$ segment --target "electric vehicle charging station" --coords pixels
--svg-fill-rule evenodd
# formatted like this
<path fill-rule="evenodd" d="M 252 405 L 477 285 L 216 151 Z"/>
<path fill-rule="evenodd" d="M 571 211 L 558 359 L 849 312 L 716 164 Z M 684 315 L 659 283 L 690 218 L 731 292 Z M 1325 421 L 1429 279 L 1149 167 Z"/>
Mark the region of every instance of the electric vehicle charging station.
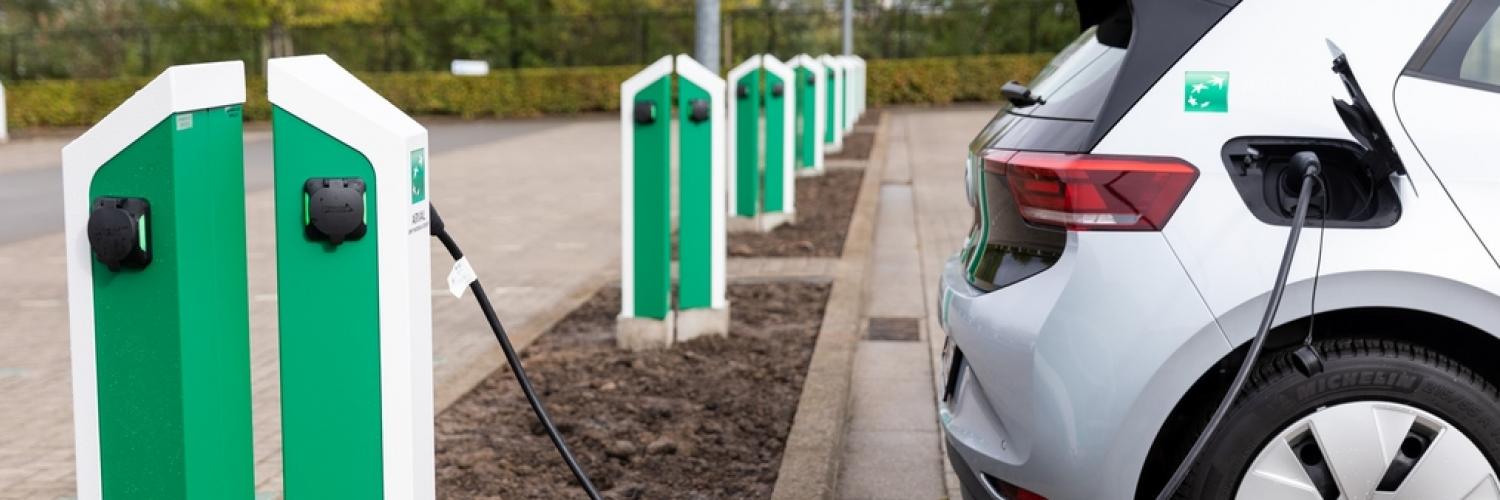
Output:
<path fill-rule="evenodd" d="M 857 56 L 851 55 L 837 56 L 843 64 L 845 69 L 845 79 L 844 86 L 845 90 L 844 105 L 846 109 L 845 116 L 845 132 L 852 132 L 856 123 L 864 115 L 865 79 L 865 62 Z"/>
<path fill-rule="evenodd" d="M 754 55 L 727 72 L 727 79 L 733 90 L 730 103 L 727 107 L 730 140 L 727 145 L 729 153 L 730 171 L 727 180 L 729 188 L 729 207 L 734 218 L 730 222 L 749 221 L 755 228 L 760 229 L 760 164 L 762 157 L 760 137 L 762 65 L 762 55 Z"/>
<path fill-rule="evenodd" d="M 844 66 L 838 58 L 826 54 L 819 57 L 819 61 L 824 68 L 824 73 L 827 84 L 824 91 L 826 109 L 825 128 L 823 134 L 826 152 L 832 154 L 839 153 L 842 149 L 845 128 L 844 105 L 844 87 L 845 77 Z"/>
<path fill-rule="evenodd" d="M 704 335 L 727 335 L 728 305 L 725 296 L 726 171 L 725 166 L 726 118 L 725 81 L 686 55 L 663 57 L 621 84 L 622 184 L 622 309 L 617 321 L 617 344 L 628 349 L 664 348 L 677 341 Z M 678 78 L 679 176 L 679 283 L 678 312 L 670 311 L 671 269 L 671 93 L 674 64 Z"/>
<path fill-rule="evenodd" d="M 839 123 L 842 133 L 847 134 L 852 132 L 853 126 L 858 117 L 853 94 L 857 89 L 855 81 L 857 70 L 854 63 L 849 56 L 843 55 L 833 56 L 841 64 L 841 100 L 840 104 L 842 108 Z"/>
<path fill-rule="evenodd" d="M 78 498 L 250 498 L 254 496 L 242 120 L 245 85 L 243 63 L 236 61 L 170 67 L 62 150 L 77 488 Z"/>
<path fill-rule="evenodd" d="M 788 121 L 795 115 L 795 92 L 788 92 L 787 85 L 793 81 L 790 68 L 769 54 L 753 56 L 729 72 L 729 79 L 734 89 L 727 122 L 732 139 L 728 142 L 730 166 L 728 180 L 729 207 L 734 217 L 729 219 L 730 227 L 740 226 L 760 231 L 768 231 L 791 220 L 794 215 L 794 190 L 791 143 L 794 124 Z M 764 175 L 764 197 L 760 194 Z"/>
<path fill-rule="evenodd" d="M 617 341 L 621 347 L 632 349 L 664 348 L 671 345 L 675 316 L 670 309 L 671 221 L 670 207 L 671 157 L 671 100 L 673 56 L 665 56 L 621 84 L 622 205 L 621 312 L 617 321 Z"/>
<path fill-rule="evenodd" d="M 865 114 L 868 108 L 868 64 L 862 57 L 855 55 L 854 58 L 858 65 L 858 93 L 856 94 L 857 104 L 857 108 L 861 117 Z"/>
<path fill-rule="evenodd" d="M 431 498 L 435 497 L 431 318 L 428 150 L 428 131 L 324 55 L 271 59 L 268 64 L 268 92 L 272 110 L 279 318 L 284 485 L 288 497 L 323 498 Z"/>
<path fill-rule="evenodd" d="M 826 123 L 826 78 L 823 65 L 816 59 L 806 54 L 799 54 L 791 59 L 789 65 L 795 73 L 795 96 L 796 170 L 799 176 L 813 176 L 822 174 L 825 167 L 824 162 L 825 144 L 823 140 Z"/>
<path fill-rule="evenodd" d="M 765 103 L 765 120 L 763 157 L 765 166 L 764 180 L 765 192 L 761 216 L 765 227 L 774 228 L 782 224 L 795 221 L 795 167 L 793 155 L 796 106 L 796 92 L 792 89 L 795 79 L 792 69 L 772 55 L 767 54 L 762 57 L 762 65 L 765 81 L 763 92 Z"/>
<path fill-rule="evenodd" d="M 8 131 L 6 103 L 6 90 L 3 82 L 0 82 L 0 143 L 8 142 L 9 138 Z"/>
<path fill-rule="evenodd" d="M 728 306 L 725 295 L 726 226 L 725 151 L 726 133 L 725 104 L 726 82 L 686 54 L 677 57 L 679 128 L 679 289 L 676 340 L 683 341 L 705 335 L 727 335 L 729 320 Z"/>

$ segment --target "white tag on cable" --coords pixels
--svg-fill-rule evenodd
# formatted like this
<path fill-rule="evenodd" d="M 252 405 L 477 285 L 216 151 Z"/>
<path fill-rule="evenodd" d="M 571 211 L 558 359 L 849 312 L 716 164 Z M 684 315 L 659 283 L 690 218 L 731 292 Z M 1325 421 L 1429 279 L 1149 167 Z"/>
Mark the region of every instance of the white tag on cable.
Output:
<path fill-rule="evenodd" d="M 467 260 L 467 256 L 457 260 L 453 265 L 447 278 L 447 282 L 450 293 L 457 298 L 462 298 L 466 289 L 477 279 L 477 275 Z"/>

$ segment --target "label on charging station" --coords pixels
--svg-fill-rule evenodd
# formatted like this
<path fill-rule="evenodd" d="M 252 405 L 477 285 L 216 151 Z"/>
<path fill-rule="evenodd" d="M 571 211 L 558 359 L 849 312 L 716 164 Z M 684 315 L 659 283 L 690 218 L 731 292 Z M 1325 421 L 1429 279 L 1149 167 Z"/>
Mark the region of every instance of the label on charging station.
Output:
<path fill-rule="evenodd" d="M 447 278 L 447 282 L 450 293 L 457 298 L 462 298 L 465 290 L 477 279 L 477 275 L 467 260 L 466 256 L 457 260 L 453 265 Z"/>

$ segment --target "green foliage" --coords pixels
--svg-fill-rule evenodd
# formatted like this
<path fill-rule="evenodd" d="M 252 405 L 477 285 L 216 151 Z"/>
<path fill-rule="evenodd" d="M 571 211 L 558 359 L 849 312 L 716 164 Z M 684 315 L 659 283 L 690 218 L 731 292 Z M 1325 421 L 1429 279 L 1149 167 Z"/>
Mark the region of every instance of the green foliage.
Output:
<path fill-rule="evenodd" d="M 640 69 L 637 65 L 569 68 L 531 68 L 497 71 L 486 77 L 459 77 L 440 72 L 371 73 L 359 75 L 370 87 L 409 114 L 421 116 L 444 115 L 471 118 L 506 118 L 618 110 L 620 83 Z M 944 104 L 959 102 L 1000 100 L 999 88 L 1006 80 L 1030 80 L 1050 58 L 1048 54 L 881 60 L 869 61 L 868 101 L 871 106 L 899 104 Z M 94 80 L 39 80 L 15 82 L 8 86 L 9 123 L 13 128 L 92 125 L 147 83 L 147 78 L 132 77 Z M 270 113 L 264 77 L 250 76 L 244 113 L 248 120 L 268 120 Z"/>
<path fill-rule="evenodd" d="M 171 65 L 224 60 L 244 60 L 249 74 L 261 74 L 266 59 L 299 54 L 327 54 L 355 72 L 442 71 L 455 59 L 482 59 L 495 68 L 578 67 L 648 64 L 660 55 L 692 52 L 695 28 L 693 2 L 681 0 L 0 0 L 0 79 L 16 80 L 152 76 Z M 872 60 L 1058 51 L 1080 32 L 1074 2 L 1066 0 L 855 0 L 854 43 L 858 53 Z M 732 67 L 750 53 L 837 53 L 842 49 L 840 2 L 828 0 L 721 0 L 722 67 Z"/>
<path fill-rule="evenodd" d="M 996 55 L 938 58 L 876 60 L 868 61 L 867 100 L 870 107 L 897 104 L 947 104 L 955 102 L 1000 101 L 1000 88 L 1006 81 L 1015 80 L 1026 82 L 1036 75 L 1052 56 L 1051 54 L 1005 54 Z"/>
<path fill-rule="evenodd" d="M 6 100 L 9 125 L 13 128 L 45 126 L 79 126 L 93 124 L 135 92 L 149 80 L 144 78 L 118 78 L 105 80 L 41 80 L 9 83 L 6 87 Z"/>
<path fill-rule="evenodd" d="M 367 84 L 409 114 L 420 115 L 454 115 L 466 118 L 493 117 L 529 117 L 551 114 L 605 111 L 618 109 L 620 83 L 640 69 L 633 66 L 612 67 L 554 68 L 533 68 L 499 71 L 485 77 L 460 77 L 436 72 L 372 74 L 361 76 Z"/>

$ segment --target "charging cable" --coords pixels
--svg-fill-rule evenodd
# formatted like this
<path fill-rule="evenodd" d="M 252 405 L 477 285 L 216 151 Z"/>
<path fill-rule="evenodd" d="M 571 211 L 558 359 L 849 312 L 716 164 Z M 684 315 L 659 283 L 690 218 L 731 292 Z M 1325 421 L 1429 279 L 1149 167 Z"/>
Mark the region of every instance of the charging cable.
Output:
<path fill-rule="evenodd" d="M 1314 184 L 1321 172 L 1321 163 L 1315 152 L 1303 151 L 1291 156 L 1291 166 L 1301 174 L 1302 179 L 1297 203 L 1285 249 L 1262 321 L 1229 388 L 1206 425 L 1157 497 L 1157 500 L 1168 500 L 1174 495 L 1209 440 L 1228 412 L 1247 380 L 1263 347 L 1281 301 L 1301 233 L 1304 227 Z M 1327 218 L 1325 206 L 1321 217 Z"/>
<path fill-rule="evenodd" d="M 518 382 L 530 405 L 552 442 L 582 488 L 591 500 L 600 500 L 602 498 L 575 458 L 553 423 L 532 386 L 508 337 L 478 279 L 474 278 L 468 285 L 480 307 L 500 346 L 515 378 Z M 446 230 L 445 226 L 435 207 L 430 207 L 430 233 L 440 240 L 452 258 L 456 261 L 463 259 L 463 252 Z"/>

